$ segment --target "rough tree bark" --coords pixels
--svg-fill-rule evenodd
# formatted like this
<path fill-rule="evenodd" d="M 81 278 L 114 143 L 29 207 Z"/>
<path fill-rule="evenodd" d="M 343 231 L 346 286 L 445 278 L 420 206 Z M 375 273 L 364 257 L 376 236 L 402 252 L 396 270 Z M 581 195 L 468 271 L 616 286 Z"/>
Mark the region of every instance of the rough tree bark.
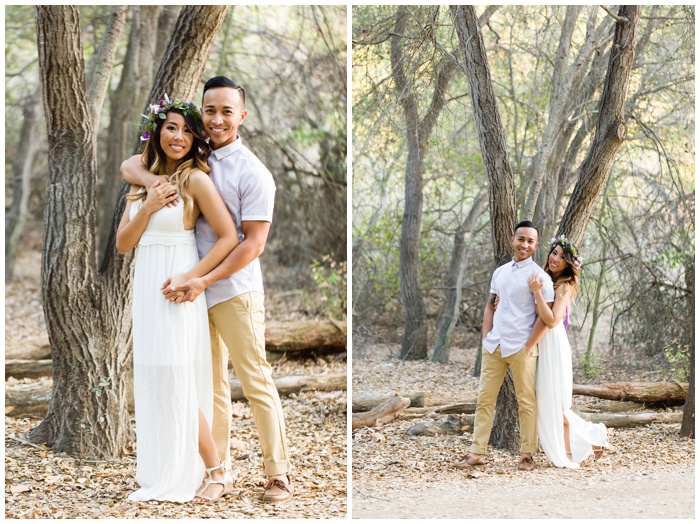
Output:
<path fill-rule="evenodd" d="M 688 437 L 694 439 L 695 435 L 695 427 L 694 423 L 695 417 L 694 389 L 695 373 L 695 348 L 694 344 L 695 336 L 695 289 L 694 285 L 695 281 L 695 268 L 694 257 L 690 256 L 686 259 L 685 268 L 685 275 L 686 287 L 689 291 L 687 298 L 687 310 L 691 327 L 690 346 L 689 381 L 688 391 L 686 396 L 680 433 L 681 436 Z"/>
<path fill-rule="evenodd" d="M 45 442 L 55 450 L 101 458 L 113 458 L 119 456 L 129 434 L 125 372 L 131 357 L 131 256 L 117 256 L 114 247 L 108 253 L 98 273 L 95 259 L 94 236 L 96 220 L 96 157 L 92 111 L 86 92 L 79 12 L 76 6 L 35 6 L 41 82 L 48 133 L 49 160 L 42 262 L 42 282 L 44 313 L 52 350 L 53 372 L 52 396 L 45 419 L 29 433 L 32 442 Z M 170 43 L 170 53 L 161 68 L 163 72 L 153 90 L 157 92 L 167 88 L 173 96 L 192 97 L 201 76 L 212 40 L 226 11 L 226 7 L 188 6 Z M 110 237 L 114 238 L 118 216 L 123 209 L 123 201 L 117 210 Z M 112 67 L 113 58 L 96 67 Z M 173 72 L 177 66 L 176 78 L 168 78 L 165 72 Z"/>
<path fill-rule="evenodd" d="M 120 189 L 123 183 L 119 168 L 121 163 L 138 144 L 138 124 L 141 120 L 141 108 L 152 85 L 155 72 L 151 64 L 159 60 L 155 53 L 158 17 L 162 6 L 132 6 L 131 11 L 132 17 L 130 34 L 120 80 L 116 90 L 109 94 L 110 106 L 110 116 L 107 134 L 110 147 L 107 148 L 105 164 L 101 167 L 100 177 L 101 181 L 98 236 L 100 241 L 98 252 L 101 261 L 106 251 L 107 241 L 112 225 L 112 220 Z"/>
<path fill-rule="evenodd" d="M 539 145 L 534 164 L 532 181 L 522 214 L 523 218 L 530 219 L 534 217 L 536 204 L 545 179 L 545 171 L 552 153 L 555 141 L 560 134 L 565 122 L 567 103 L 575 85 L 579 83 L 584 71 L 584 65 L 589 62 L 590 57 L 604 33 L 607 23 L 601 23 L 596 29 L 597 12 L 599 8 L 595 6 L 590 7 L 591 12 L 587 24 L 586 38 L 575 59 L 561 82 L 557 78 L 566 64 L 575 21 L 570 14 L 574 9 L 569 6 L 561 37 L 557 55 L 558 60 L 555 64 L 555 84 L 552 89 L 547 125 Z"/>
<path fill-rule="evenodd" d="M 112 62 L 117 48 L 122 31 L 126 21 L 127 6 L 114 6 L 108 18 L 105 33 L 93 58 L 93 63 L 87 83 L 87 91 L 86 96 L 91 109 L 93 126 L 95 130 L 99 128 L 100 115 L 111 75 L 112 67 L 104 67 L 103 64 Z M 97 137 L 97 132 L 92 136 Z"/>
<path fill-rule="evenodd" d="M 30 193 L 31 178 L 35 155 L 38 148 L 38 142 L 36 138 L 41 116 L 40 90 L 37 90 L 34 94 L 30 95 L 23 104 L 23 116 L 18 145 L 11 161 L 13 177 L 12 182 L 12 201 L 5 215 L 5 280 L 13 279 L 17 242 L 22 232 L 26 218 Z"/>
<path fill-rule="evenodd" d="M 489 196 L 492 240 L 494 248 L 494 268 L 499 266 L 512 259 L 512 250 L 511 239 L 516 221 L 516 214 L 514 181 L 506 147 L 505 135 L 494 93 L 485 49 L 474 8 L 470 6 L 450 6 L 452 17 L 460 43 L 460 47 L 464 61 L 463 67 L 469 82 L 470 96 L 484 164 L 489 184 Z M 511 374 L 508 372 L 499 393 L 490 441 L 494 446 L 504 449 L 516 449 L 519 441 L 518 420 L 518 406 Z"/>
<path fill-rule="evenodd" d="M 624 111 L 626 96 L 635 53 L 635 34 L 641 11 L 641 6 L 622 5 L 619 10 L 615 27 L 615 32 L 600 107 L 593 144 L 579 169 L 578 178 L 557 233 L 565 235 L 577 245 L 581 245 L 596 199 L 604 187 L 611 170 L 617 152 L 626 138 L 626 127 Z"/>
<path fill-rule="evenodd" d="M 455 232 L 453 250 L 448 273 L 448 287 L 444 313 L 439 323 L 432 360 L 443 364 L 449 361 L 451 337 L 459 315 L 459 307 L 461 302 L 462 290 L 467 268 L 467 251 L 468 243 L 465 238 L 468 233 L 473 238 L 475 224 L 486 202 L 487 194 L 482 194 L 473 204 L 467 217 Z"/>
<path fill-rule="evenodd" d="M 408 153 L 405 170 L 405 199 L 400 242 L 399 272 L 401 293 L 405 316 L 405 326 L 401 349 L 401 359 L 427 359 L 427 321 L 425 307 L 420 287 L 420 277 L 419 273 L 420 259 L 419 249 L 423 200 L 422 190 L 423 182 L 424 156 L 430 133 L 445 102 L 445 89 L 455 67 L 454 62 L 445 58 L 437 65 L 432 101 L 424 116 L 420 117 L 418 98 L 413 90 L 413 79 L 408 76 L 402 41 L 406 32 L 409 13 L 407 6 L 399 6 L 390 47 L 392 75 L 396 88 L 397 96 L 403 109 Z"/>

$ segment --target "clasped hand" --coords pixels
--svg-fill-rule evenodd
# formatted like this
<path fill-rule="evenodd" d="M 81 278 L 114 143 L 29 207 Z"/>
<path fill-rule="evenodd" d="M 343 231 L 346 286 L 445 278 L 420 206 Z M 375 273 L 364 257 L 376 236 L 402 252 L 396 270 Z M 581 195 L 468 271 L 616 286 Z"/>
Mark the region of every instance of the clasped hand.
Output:
<path fill-rule="evenodd" d="M 161 288 L 163 294 L 166 299 L 175 303 L 190 302 L 194 301 L 204 290 L 204 286 L 200 278 L 194 278 L 187 280 L 184 275 L 178 275 L 167 279 Z"/>

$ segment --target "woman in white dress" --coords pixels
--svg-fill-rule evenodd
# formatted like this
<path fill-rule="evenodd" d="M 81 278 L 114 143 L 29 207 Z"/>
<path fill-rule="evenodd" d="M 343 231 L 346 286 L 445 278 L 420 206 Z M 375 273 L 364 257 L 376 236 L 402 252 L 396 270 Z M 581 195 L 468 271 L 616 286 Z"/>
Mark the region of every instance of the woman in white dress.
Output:
<path fill-rule="evenodd" d="M 602 455 L 603 449 L 609 447 L 606 427 L 602 424 L 594 424 L 584 420 L 572 411 L 572 394 L 573 382 L 571 350 L 566 333 L 568 326 L 568 309 L 578 290 L 578 276 L 582 261 L 575 246 L 563 236 L 552 239 L 550 250 L 544 271 L 550 275 L 554 284 L 555 300 L 551 309 L 542 296 L 543 283 L 533 274 L 529 280 L 529 285 L 535 297 L 538 315 L 548 328 L 538 346 L 539 355 L 536 373 L 536 392 L 538 416 L 538 436 L 544 453 L 557 467 L 578 468 L 581 462 L 593 454 L 597 460 Z"/>
<path fill-rule="evenodd" d="M 128 496 L 131 501 L 164 500 L 176 502 L 213 502 L 232 489 L 224 466 L 219 460 L 210 428 L 213 402 L 211 352 L 206 303 L 203 295 L 192 302 L 167 302 L 160 289 L 168 277 L 188 279 L 204 275 L 218 265 L 239 242 L 231 217 L 208 174 L 207 157 L 209 148 L 203 137 L 201 114 L 193 104 L 166 97 L 152 106 L 145 124 L 143 162 L 155 175 L 164 175 L 146 192 L 144 187 L 132 186 L 127 196 L 127 203 L 118 231 L 116 245 L 121 254 L 136 248 L 133 291 L 133 348 L 135 413 L 137 437 L 137 464 L 136 479 L 141 488 Z M 199 261 L 194 235 L 194 226 L 200 213 L 204 214 L 219 238 L 207 255 Z"/>

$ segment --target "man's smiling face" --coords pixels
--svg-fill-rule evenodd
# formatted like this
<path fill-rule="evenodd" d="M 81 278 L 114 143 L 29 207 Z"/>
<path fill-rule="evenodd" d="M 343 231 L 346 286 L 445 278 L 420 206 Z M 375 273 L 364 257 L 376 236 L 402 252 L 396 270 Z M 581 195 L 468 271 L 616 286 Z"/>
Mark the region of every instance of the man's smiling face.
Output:
<path fill-rule="evenodd" d="M 225 87 L 209 88 L 204 94 L 202 112 L 203 125 L 210 138 L 210 144 L 214 150 L 225 146 L 235 141 L 238 135 L 238 129 L 247 114 L 240 92 L 236 89 Z"/>
<path fill-rule="evenodd" d="M 515 231 L 515 235 L 511 239 L 512 244 L 514 251 L 514 258 L 516 262 L 524 260 L 531 257 L 538 245 L 538 233 L 536 229 L 522 226 Z"/>

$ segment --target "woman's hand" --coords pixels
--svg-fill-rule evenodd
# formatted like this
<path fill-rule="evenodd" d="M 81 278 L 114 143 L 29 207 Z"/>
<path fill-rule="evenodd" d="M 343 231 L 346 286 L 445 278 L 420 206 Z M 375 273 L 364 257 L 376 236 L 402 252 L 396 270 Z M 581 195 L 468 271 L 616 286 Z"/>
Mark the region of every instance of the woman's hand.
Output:
<path fill-rule="evenodd" d="M 166 182 L 159 180 L 157 180 L 147 192 L 147 197 L 140 208 L 149 215 L 160 209 L 164 206 L 174 202 L 178 197 L 175 186 Z"/>
<path fill-rule="evenodd" d="M 493 295 L 491 300 L 490 304 L 494 311 L 497 309 L 500 299 L 501 298 L 497 295 Z"/>
<path fill-rule="evenodd" d="M 530 288 L 533 293 L 540 292 L 544 289 L 544 279 L 541 279 L 539 275 L 533 272 L 528 279 L 528 284 Z"/>

